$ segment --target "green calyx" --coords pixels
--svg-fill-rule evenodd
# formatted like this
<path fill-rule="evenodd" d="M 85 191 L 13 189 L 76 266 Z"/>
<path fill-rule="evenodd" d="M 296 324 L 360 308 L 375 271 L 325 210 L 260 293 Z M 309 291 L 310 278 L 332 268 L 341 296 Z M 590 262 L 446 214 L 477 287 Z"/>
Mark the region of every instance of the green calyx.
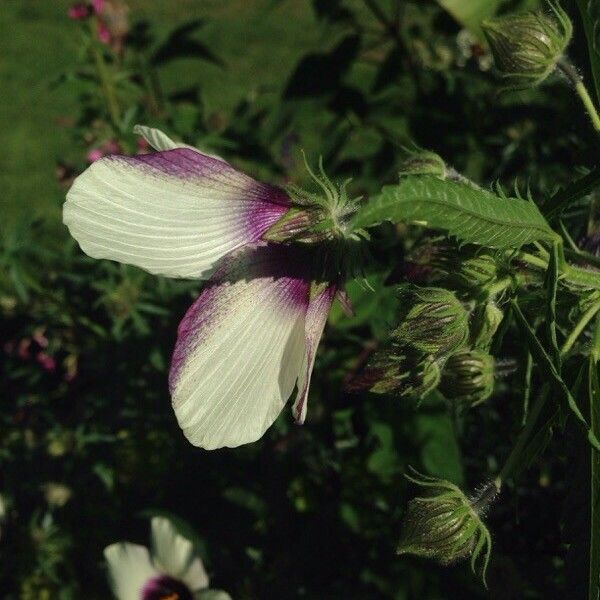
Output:
<path fill-rule="evenodd" d="M 509 88 L 522 89 L 536 86 L 545 80 L 555 69 L 571 39 L 573 31 L 572 23 L 567 15 L 555 1 L 548 0 L 549 12 L 541 12 L 510 15 L 484 21 L 482 27 L 493 55 L 496 67 L 500 73 L 507 81 Z"/>
<path fill-rule="evenodd" d="M 488 254 L 480 254 L 473 257 L 460 261 L 458 268 L 453 275 L 455 284 L 460 288 L 468 290 L 487 288 L 493 284 L 497 279 L 498 273 L 497 263 L 494 257 Z"/>
<path fill-rule="evenodd" d="M 469 331 L 469 314 L 461 302 L 453 292 L 442 288 L 428 287 L 407 286 L 400 291 L 402 305 L 409 308 L 398 328 L 391 334 L 394 342 L 401 346 L 411 347 L 420 352 L 438 357 L 453 353 L 464 345 L 468 337 Z"/>
<path fill-rule="evenodd" d="M 494 375 L 495 365 L 494 358 L 486 352 L 478 350 L 462 350 L 452 355 L 445 363 L 441 378 L 440 391 L 450 400 L 464 406 L 476 406 L 486 400 L 492 395 L 494 387 Z"/>
<path fill-rule="evenodd" d="M 430 356 L 421 357 L 398 353 L 396 348 L 392 347 L 376 356 L 369 366 L 369 371 L 371 378 L 369 389 L 372 393 L 389 394 L 401 398 L 406 398 L 419 400 L 437 387 L 440 381 L 440 369 L 438 363 Z"/>
<path fill-rule="evenodd" d="M 444 565 L 450 564 L 471 557 L 471 568 L 475 571 L 478 559 L 483 557 L 482 574 L 484 582 L 491 553 L 492 543 L 490 533 L 481 518 L 497 494 L 498 489 L 495 483 L 487 484 L 470 499 L 457 486 L 447 481 L 415 473 L 413 476 L 406 475 L 409 480 L 427 491 L 426 495 L 415 498 L 409 502 L 403 523 L 400 541 L 397 550 L 397 554 L 410 554 L 434 560 Z"/>
<path fill-rule="evenodd" d="M 288 186 L 287 190 L 292 202 L 292 206 L 288 212 L 268 230 L 264 236 L 264 240 L 277 242 L 296 241 L 311 243 L 339 240 L 357 240 L 365 232 L 355 231 L 351 228 L 350 223 L 359 206 L 360 198 L 350 198 L 346 188 L 352 179 L 347 179 L 339 185 L 334 184 L 324 171 L 322 156 L 319 161 L 319 172 L 315 173 L 308 164 L 303 152 L 304 163 L 311 179 L 316 185 L 317 191 L 309 191 L 295 185 Z"/>

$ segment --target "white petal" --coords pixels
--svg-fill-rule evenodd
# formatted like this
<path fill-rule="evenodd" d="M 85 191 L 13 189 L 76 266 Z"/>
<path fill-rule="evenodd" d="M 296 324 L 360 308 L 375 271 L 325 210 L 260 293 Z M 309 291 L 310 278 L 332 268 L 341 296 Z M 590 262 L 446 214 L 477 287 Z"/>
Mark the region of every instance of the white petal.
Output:
<path fill-rule="evenodd" d="M 142 136 L 148 143 L 151 147 L 158 151 L 164 151 L 179 148 L 188 148 L 196 151 L 197 149 L 189 145 L 173 141 L 172 139 L 168 137 L 165 133 L 158 129 L 136 124 L 133 129 L 134 133 Z"/>
<path fill-rule="evenodd" d="M 307 311 L 305 328 L 306 346 L 304 359 L 298 380 L 298 392 L 292 410 L 297 423 L 303 424 L 306 416 L 308 393 L 317 350 L 337 290 L 336 286 L 329 286 L 323 290 L 319 290 L 311 300 Z"/>
<path fill-rule="evenodd" d="M 201 560 L 194 553 L 193 544 L 187 539 L 180 535 L 168 519 L 160 517 L 154 517 L 151 523 L 153 551 L 153 557 L 157 567 L 160 571 L 184 582 L 193 591 L 199 590 L 208 587 L 209 580 Z"/>
<path fill-rule="evenodd" d="M 147 582 L 158 574 L 151 561 L 150 555 L 147 548 L 143 546 L 129 543 L 119 543 L 108 546 L 104 551 L 104 555 L 108 564 L 109 576 L 114 594 L 120 600 L 140 600 L 143 588 Z"/>
<path fill-rule="evenodd" d="M 224 162 L 185 147 L 136 157 L 108 156 L 94 163 L 76 179 L 68 194 L 63 210 L 63 220 L 85 253 L 95 258 L 106 258 L 138 266 L 152 273 L 185 278 L 206 277 L 219 259 L 236 249 L 260 239 L 263 233 L 285 213 L 289 204 L 288 196 L 280 189 L 259 183 Z"/>
<path fill-rule="evenodd" d="M 284 246 L 265 246 L 228 260 L 186 315 L 181 324 L 171 367 L 170 382 L 173 405 L 180 425 L 190 442 L 207 449 L 237 446 L 257 440 L 275 420 L 293 390 L 304 357 L 304 324 L 308 298 L 309 284 L 302 278 L 291 274 L 295 265 L 291 249 Z"/>

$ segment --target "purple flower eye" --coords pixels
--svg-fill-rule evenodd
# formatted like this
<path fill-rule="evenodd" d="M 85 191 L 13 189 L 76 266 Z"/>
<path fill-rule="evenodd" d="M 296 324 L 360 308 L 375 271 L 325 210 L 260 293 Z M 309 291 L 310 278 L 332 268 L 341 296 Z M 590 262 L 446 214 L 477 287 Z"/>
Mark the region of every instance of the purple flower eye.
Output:
<path fill-rule="evenodd" d="M 193 594 L 184 583 L 171 577 L 164 575 L 160 575 L 150 580 L 144 587 L 142 591 L 142 600 L 193 600 Z"/>

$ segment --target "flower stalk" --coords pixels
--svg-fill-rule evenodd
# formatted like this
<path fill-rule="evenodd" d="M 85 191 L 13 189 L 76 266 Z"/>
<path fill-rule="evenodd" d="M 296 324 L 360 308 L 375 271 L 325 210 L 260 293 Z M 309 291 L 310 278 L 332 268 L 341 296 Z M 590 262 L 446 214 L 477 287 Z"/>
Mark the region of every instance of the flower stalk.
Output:
<path fill-rule="evenodd" d="M 575 67 L 567 57 L 563 56 L 557 63 L 557 70 L 562 73 L 573 86 L 577 94 L 580 98 L 584 106 L 594 128 L 598 132 L 600 132 L 600 115 L 588 90 L 584 83 L 582 78 Z"/>

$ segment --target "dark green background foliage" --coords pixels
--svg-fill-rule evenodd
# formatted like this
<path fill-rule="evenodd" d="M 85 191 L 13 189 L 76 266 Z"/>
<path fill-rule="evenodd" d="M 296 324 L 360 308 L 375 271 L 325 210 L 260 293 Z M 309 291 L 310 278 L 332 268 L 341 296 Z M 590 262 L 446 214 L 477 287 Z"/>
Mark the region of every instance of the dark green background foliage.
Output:
<path fill-rule="evenodd" d="M 588 453 L 579 435 L 557 434 L 551 444 L 571 449 L 569 460 L 545 459 L 505 492 L 488 517 L 495 542 L 487 592 L 465 565 L 446 567 L 395 555 L 401 518 L 414 489 L 403 477 L 408 465 L 472 489 L 493 476 L 506 456 L 522 417 L 522 376 L 500 381 L 490 402 L 464 415 L 454 415 L 436 394 L 420 406 L 380 396 L 345 392 L 344 382 L 361 367 L 395 322 L 396 297 L 388 282 L 398 281 L 401 259 L 420 231 L 383 226 L 376 234 L 367 280 L 348 284 L 357 315 L 349 319 L 335 306 L 317 358 L 306 425 L 297 427 L 287 409 L 260 442 L 238 449 L 208 452 L 194 448 L 183 438 L 171 411 L 166 380 L 178 322 L 200 289 L 200 283 L 164 280 L 127 267 L 85 257 L 59 222 L 59 208 L 72 176 L 85 168 L 87 151 L 115 138 L 124 151 L 136 151 L 135 122 L 158 126 L 173 136 L 220 154 L 258 178 L 281 184 L 306 178 L 299 150 L 304 149 L 312 163 L 322 154 L 329 176 L 352 179 L 351 194 L 367 196 L 394 182 L 406 147 L 415 144 L 435 151 L 465 175 L 487 186 L 496 180 L 511 188 L 515 177 L 541 201 L 580 167 L 592 165 L 593 134 L 569 89 L 553 78 L 534 91 L 498 95 L 497 79 L 472 56 L 464 56 L 456 39 L 463 26 L 434 1 L 384 1 L 385 24 L 371 2 L 356 0 L 254 0 L 130 2 L 131 29 L 123 59 L 97 47 L 113 72 L 119 118 L 110 113 L 81 25 L 67 19 L 68 1 L 2 0 L 0 22 L 9 34 L 0 36 L 2 236 L 0 251 L 1 379 L 0 491 L 7 509 L 0 540 L 0 587 L 2 598 L 105 598 L 109 595 L 102 559 L 103 546 L 118 540 L 147 541 L 148 515 L 166 513 L 189 523 L 216 586 L 228 590 L 234 598 L 380 598 L 411 599 L 579 597 L 572 583 L 580 579 L 577 543 L 569 551 L 564 539 L 580 540 L 578 521 L 585 528 L 584 491 L 576 479 Z M 509 371 L 523 371 L 524 348 L 507 337 L 501 351 Z M 62 507 L 48 503 L 48 482 L 67 485 L 73 494 Z M 577 34 L 570 55 L 587 70 L 586 46 L 574 11 Z M 512 10 L 536 2 L 498 2 L 500 10 Z M 581 496 L 563 503 L 570 489 L 581 489 Z M 473 37 L 474 55 L 487 52 Z"/>

